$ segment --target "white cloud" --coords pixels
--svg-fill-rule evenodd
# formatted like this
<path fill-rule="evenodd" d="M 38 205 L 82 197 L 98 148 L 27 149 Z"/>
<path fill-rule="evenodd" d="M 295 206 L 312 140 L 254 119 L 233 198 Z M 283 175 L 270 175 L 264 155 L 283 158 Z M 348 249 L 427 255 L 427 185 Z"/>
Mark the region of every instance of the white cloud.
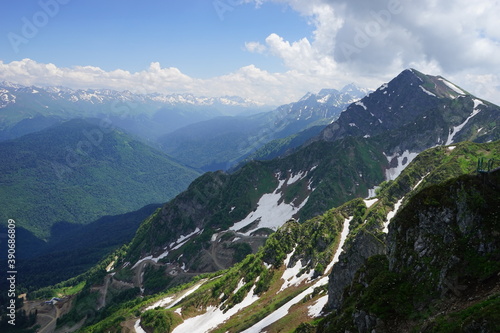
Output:
<path fill-rule="evenodd" d="M 314 78 L 307 77 L 303 74 L 293 70 L 283 73 L 271 73 L 251 65 L 243 67 L 234 72 L 221 76 L 205 79 L 193 78 L 172 67 L 164 68 L 157 62 L 150 63 L 149 69 L 133 73 L 121 69 L 108 72 L 98 67 L 88 66 L 77 66 L 69 68 L 59 67 L 53 64 L 43 64 L 30 59 L 25 59 L 8 63 L 0 62 L 0 81 L 10 81 L 25 85 L 54 86 L 65 86 L 78 89 L 95 88 L 102 88 L 118 90 L 128 90 L 139 93 L 151 93 L 156 92 L 168 94 L 173 93 L 192 93 L 202 96 L 212 96 L 235 95 L 251 99 L 268 104 L 277 105 L 297 100 L 312 86 L 317 91 L 324 86 L 315 82 Z"/>
<path fill-rule="evenodd" d="M 407 0 L 315 0 L 308 1 L 292 0 L 267 0 L 267 2 L 285 3 L 308 19 L 315 28 L 314 34 L 295 41 L 288 41 L 276 34 L 270 33 L 265 42 L 270 53 L 280 58 L 288 68 L 309 75 L 315 75 L 319 81 L 327 77 L 336 77 L 334 81 L 342 85 L 351 81 L 374 88 L 381 83 L 389 80 L 405 68 L 414 67 L 429 74 L 440 75 L 453 79 L 460 85 L 481 97 L 500 104 L 499 76 L 491 73 L 500 73 L 500 22 L 494 14 L 500 12 L 500 2 L 493 0 L 439 2 L 434 0 L 411 1 Z M 484 83 L 487 76 L 491 87 Z"/>
<path fill-rule="evenodd" d="M 255 53 L 264 53 L 267 49 L 267 47 L 259 42 L 246 42 L 245 45 L 245 49 L 250 52 Z"/>

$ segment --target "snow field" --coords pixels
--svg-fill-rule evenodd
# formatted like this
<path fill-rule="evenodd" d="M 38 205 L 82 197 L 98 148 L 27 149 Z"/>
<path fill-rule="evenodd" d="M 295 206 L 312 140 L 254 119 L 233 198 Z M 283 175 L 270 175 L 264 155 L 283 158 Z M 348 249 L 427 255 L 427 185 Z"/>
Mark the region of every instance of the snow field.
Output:
<path fill-rule="evenodd" d="M 456 134 L 462 130 L 465 125 L 469 122 L 469 120 L 479 113 L 481 110 L 477 108 L 480 105 L 484 105 L 484 103 L 479 100 L 475 99 L 474 100 L 474 106 L 473 111 L 470 115 L 463 123 L 459 125 L 454 127 L 449 135 L 447 140 L 445 144 L 447 146 L 453 143 L 453 140 Z"/>
<path fill-rule="evenodd" d="M 241 310 L 249 306 L 258 300 L 258 296 L 254 295 L 255 284 L 248 293 L 241 303 L 237 304 L 232 308 L 225 312 L 225 313 L 217 307 L 213 306 L 209 306 L 204 314 L 187 319 L 181 324 L 174 329 L 173 333 L 181 333 L 190 332 L 203 333 L 207 332 L 223 323 Z"/>
<path fill-rule="evenodd" d="M 396 154 L 392 156 L 386 156 L 389 162 L 390 162 L 395 158 L 397 158 L 397 166 L 386 170 L 386 179 L 389 180 L 393 180 L 397 178 L 401 173 L 418 154 L 418 153 L 413 152 L 409 152 L 409 150 L 405 150 L 402 155 Z M 406 163 L 405 161 L 406 158 Z"/>
<path fill-rule="evenodd" d="M 307 203 L 309 196 L 298 206 L 296 206 L 292 203 L 285 203 L 282 199 L 282 193 L 279 192 L 285 184 L 288 186 L 306 177 L 308 172 L 301 171 L 285 180 L 280 180 L 278 185 L 274 192 L 262 195 L 257 204 L 257 208 L 246 216 L 243 220 L 236 222 L 233 226 L 228 229 L 237 231 L 258 220 L 259 222 L 258 228 L 268 228 L 276 230 L 281 226 L 300 210 Z M 247 232 L 241 234 L 248 236 L 254 230 L 250 230 Z M 275 177 L 279 177 L 278 173 Z M 311 170 L 314 170 L 314 166 Z"/>

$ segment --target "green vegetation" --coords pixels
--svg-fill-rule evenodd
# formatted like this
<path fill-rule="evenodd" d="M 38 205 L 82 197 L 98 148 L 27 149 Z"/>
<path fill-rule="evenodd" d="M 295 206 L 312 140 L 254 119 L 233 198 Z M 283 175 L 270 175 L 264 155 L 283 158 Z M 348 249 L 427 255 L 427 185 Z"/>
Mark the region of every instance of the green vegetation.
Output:
<path fill-rule="evenodd" d="M 264 145 L 255 152 L 250 155 L 245 161 L 247 162 L 251 160 L 269 160 L 280 157 L 305 143 L 305 142 L 318 135 L 319 135 L 326 125 L 321 125 L 313 126 L 300 132 L 281 139 L 276 139 Z"/>
<path fill-rule="evenodd" d="M 144 272 L 144 286 L 146 294 L 153 294 L 163 290 L 168 286 L 172 279 L 172 277 L 167 276 L 163 267 L 147 266 Z"/>
<path fill-rule="evenodd" d="M 0 142 L 0 155 L 6 157 L 0 165 L 0 197 L 4 198 L 0 219 L 5 222 L 9 218 L 15 219 L 19 227 L 24 227 L 40 238 L 48 238 L 52 226 L 57 222 L 65 221 L 70 223 L 85 224 L 105 215 L 124 213 L 138 209 L 148 204 L 165 202 L 186 188 L 189 183 L 199 175 L 196 171 L 183 167 L 165 155 L 119 131 L 110 131 L 91 121 L 73 120 L 49 129 L 6 142 Z"/>
<path fill-rule="evenodd" d="M 172 332 L 173 328 L 179 324 L 183 320 L 178 317 L 180 316 L 169 310 L 163 309 L 153 309 L 144 312 L 141 316 L 141 326 L 151 332 L 156 333 L 168 333 Z"/>
<path fill-rule="evenodd" d="M 485 300 L 467 308 L 465 310 L 459 311 L 446 315 L 439 315 L 430 326 L 423 331 L 427 333 L 462 333 L 474 331 L 489 332 L 496 332 L 500 331 L 500 294 L 496 294 L 489 297 Z"/>

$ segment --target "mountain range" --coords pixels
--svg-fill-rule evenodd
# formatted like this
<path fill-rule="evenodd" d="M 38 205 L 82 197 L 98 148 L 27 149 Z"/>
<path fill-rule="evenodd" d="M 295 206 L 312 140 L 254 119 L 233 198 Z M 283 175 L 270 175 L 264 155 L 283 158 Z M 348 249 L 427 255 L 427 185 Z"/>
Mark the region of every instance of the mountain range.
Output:
<path fill-rule="evenodd" d="M 323 90 L 317 95 L 309 94 L 295 104 L 277 108 L 298 121 L 277 126 L 283 134 L 251 151 L 263 160 L 250 160 L 238 166 L 233 172 L 210 171 L 195 179 L 187 188 L 144 220 L 131 241 L 115 251 L 86 273 L 55 286 L 28 293 L 29 297 L 49 297 L 72 293 L 71 306 L 57 322 L 60 329 L 87 332 L 121 331 L 152 332 L 392 332 L 496 332 L 500 327 L 500 291 L 499 196 L 500 131 L 497 127 L 500 107 L 474 96 L 442 77 L 427 75 L 410 68 L 363 98 L 345 97 L 352 103 L 340 110 L 334 105 L 345 92 Z M 243 161 L 251 152 L 246 150 L 240 158 L 226 157 L 214 162 Z M 307 111 L 311 105 L 324 115 L 314 121 L 314 112 Z M 212 131 L 220 131 L 216 121 Z"/>
<path fill-rule="evenodd" d="M 147 140 L 155 140 L 160 136 L 189 124 L 219 116 L 252 113 L 267 111 L 270 107 L 250 100 L 235 96 L 213 97 L 200 97 L 189 94 L 173 94 L 169 95 L 155 94 L 139 94 L 128 91 L 100 90 L 95 89 L 83 90 L 76 90 L 65 87 L 46 87 L 24 86 L 2 81 L 0 85 L 0 140 L 11 139 L 43 129 L 60 122 L 76 118 L 96 118 L 107 119 L 131 133 Z"/>

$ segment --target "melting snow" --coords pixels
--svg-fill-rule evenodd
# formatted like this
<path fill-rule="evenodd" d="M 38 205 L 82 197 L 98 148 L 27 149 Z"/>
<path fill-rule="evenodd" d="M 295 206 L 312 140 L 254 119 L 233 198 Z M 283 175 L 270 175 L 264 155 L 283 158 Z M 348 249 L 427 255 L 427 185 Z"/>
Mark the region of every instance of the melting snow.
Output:
<path fill-rule="evenodd" d="M 395 204 L 394 209 L 387 214 L 387 220 L 384 224 L 383 232 L 386 233 L 388 233 L 388 227 L 392 219 L 396 214 L 400 207 L 404 199 L 404 197 L 403 197 Z M 430 173 L 430 172 L 428 173 L 422 177 L 412 189 L 413 190 L 417 188 L 422 182 Z"/>
<path fill-rule="evenodd" d="M 207 280 L 203 279 L 185 293 L 177 297 L 169 296 L 166 297 L 156 302 L 150 306 L 145 309 L 146 310 L 155 309 L 153 308 L 159 307 L 163 307 L 167 309 L 171 308 L 172 307 L 177 304 L 185 298 L 193 293 L 203 285 Z"/>
<path fill-rule="evenodd" d="M 429 95 L 435 97 L 437 97 L 435 94 L 427 90 L 422 86 L 420 84 L 420 87 L 423 91 L 424 92 Z"/>
<path fill-rule="evenodd" d="M 140 325 L 140 319 L 138 319 L 135 323 L 134 328 L 136 333 L 146 333 Z"/>
<path fill-rule="evenodd" d="M 355 104 L 362 107 L 366 110 L 367 110 L 367 107 L 360 101 L 356 102 Z"/>
<path fill-rule="evenodd" d="M 239 282 L 236 288 L 233 292 L 233 294 L 234 294 L 242 288 L 245 284 L 244 278 L 242 278 Z"/>
<path fill-rule="evenodd" d="M 328 295 L 325 295 L 317 300 L 314 304 L 308 307 L 309 311 L 308 312 L 309 317 L 314 318 L 319 317 L 321 314 L 321 312 L 325 305 L 327 304 L 328 300 Z"/>
<path fill-rule="evenodd" d="M 378 198 L 374 198 L 369 200 L 365 199 L 364 202 L 367 208 L 369 208 L 375 203 L 378 201 Z"/>
<path fill-rule="evenodd" d="M 404 197 L 403 197 L 395 204 L 394 209 L 387 214 L 387 220 L 384 224 L 383 232 L 386 233 L 388 233 L 388 227 L 392 219 L 395 215 L 399 209 L 404 199 Z"/>
<path fill-rule="evenodd" d="M 472 118 L 480 112 L 481 110 L 477 108 L 479 105 L 483 104 L 482 102 L 476 99 L 474 99 L 474 107 L 473 111 L 469 117 L 461 124 L 453 128 L 450 134 L 449 135 L 447 140 L 445 144 L 446 146 L 451 144 L 453 141 L 455 135 L 462 130 L 462 129 L 469 121 Z"/>
<path fill-rule="evenodd" d="M 380 187 L 379 186 L 375 186 L 374 188 L 368 190 L 368 195 L 367 199 L 372 198 L 376 196 L 376 189 Z"/>
<path fill-rule="evenodd" d="M 419 180 L 412 189 L 413 190 L 417 188 L 422 182 L 430 173 L 430 172 L 428 173 L 422 177 L 423 178 Z"/>
<path fill-rule="evenodd" d="M 259 296 L 254 295 L 255 285 L 254 285 L 243 300 L 242 302 L 236 305 L 224 313 L 224 312 L 217 307 L 213 306 L 209 306 L 204 314 L 187 319 L 181 324 L 174 329 L 173 333 L 193 332 L 202 333 L 208 332 L 221 324 L 241 310 L 249 306 L 259 299 Z"/>
<path fill-rule="evenodd" d="M 339 245 L 334 257 L 329 265 L 325 271 L 326 274 L 314 284 L 288 302 L 277 310 L 272 313 L 242 333 L 250 333 L 261 332 L 266 327 L 270 325 L 287 315 L 290 308 L 294 305 L 298 303 L 306 296 L 313 293 L 314 289 L 327 284 L 329 279 L 328 273 L 336 262 L 338 262 L 340 254 L 343 252 L 342 248 L 349 232 L 349 225 L 353 217 L 344 220 L 343 228 Z"/>
<path fill-rule="evenodd" d="M 167 304 L 171 304 L 174 299 L 174 297 L 170 296 L 156 302 L 150 306 L 145 309 L 145 311 L 153 309 L 157 307 L 163 307 L 167 305 Z"/>
<path fill-rule="evenodd" d="M 457 147 L 455 146 L 448 146 L 448 150 L 452 151 L 453 150 Z"/>
<path fill-rule="evenodd" d="M 136 267 L 141 263 L 145 261 L 150 260 L 156 263 L 160 260 L 167 256 L 171 250 L 175 250 L 179 248 L 185 244 L 189 239 L 191 237 L 204 231 L 197 228 L 196 227 L 195 231 L 185 236 L 181 235 L 178 240 L 172 243 L 168 246 L 163 249 L 171 248 L 170 249 L 165 251 L 157 257 L 153 257 L 152 255 L 147 256 L 137 261 L 132 267 L 133 270 Z M 172 248 L 175 244 L 177 244 L 176 246 Z"/>
<path fill-rule="evenodd" d="M 282 199 L 282 193 L 278 193 L 281 188 L 287 180 L 279 180 L 279 183 L 276 189 L 273 193 L 269 193 L 262 195 L 262 196 L 257 204 L 256 210 L 249 213 L 245 219 L 234 224 L 230 229 L 231 230 L 237 231 L 258 220 L 259 222 L 259 228 L 268 228 L 276 230 L 287 221 L 290 219 L 307 203 L 309 196 L 298 206 L 296 206 L 292 203 L 285 203 Z M 248 235 L 253 231 L 251 230 L 242 234 Z"/>
<path fill-rule="evenodd" d="M 386 170 L 386 179 L 389 180 L 393 180 L 397 178 L 406 167 L 418 154 L 419 153 L 412 153 L 408 151 L 410 150 L 405 150 L 401 156 L 400 157 L 398 153 L 393 156 L 386 156 L 389 162 L 391 162 L 396 156 L 397 160 L 397 166 Z"/>
<path fill-rule="evenodd" d="M 297 277 L 300 271 L 306 267 L 301 265 L 301 260 L 298 260 L 294 267 L 286 269 L 283 274 L 282 279 L 285 281 L 281 287 L 279 292 L 283 291 L 291 286 L 299 286 L 302 282 L 311 280 L 315 270 L 311 269 L 308 273 L 304 273 L 299 277 Z"/>
<path fill-rule="evenodd" d="M 153 259 L 153 256 L 151 255 L 146 257 L 145 257 L 139 260 L 133 265 L 131 269 L 134 269 L 136 267 L 141 263 L 145 261 Z"/>
<path fill-rule="evenodd" d="M 287 180 L 286 184 L 289 185 L 290 185 L 302 179 L 307 176 L 307 170 L 305 173 L 301 171 L 296 174 L 297 175 L 293 175 Z"/>
<path fill-rule="evenodd" d="M 465 95 L 465 92 L 450 82 L 445 80 L 441 78 L 438 79 L 442 81 L 442 82 L 450 88 L 457 93 L 461 95 Z"/>

